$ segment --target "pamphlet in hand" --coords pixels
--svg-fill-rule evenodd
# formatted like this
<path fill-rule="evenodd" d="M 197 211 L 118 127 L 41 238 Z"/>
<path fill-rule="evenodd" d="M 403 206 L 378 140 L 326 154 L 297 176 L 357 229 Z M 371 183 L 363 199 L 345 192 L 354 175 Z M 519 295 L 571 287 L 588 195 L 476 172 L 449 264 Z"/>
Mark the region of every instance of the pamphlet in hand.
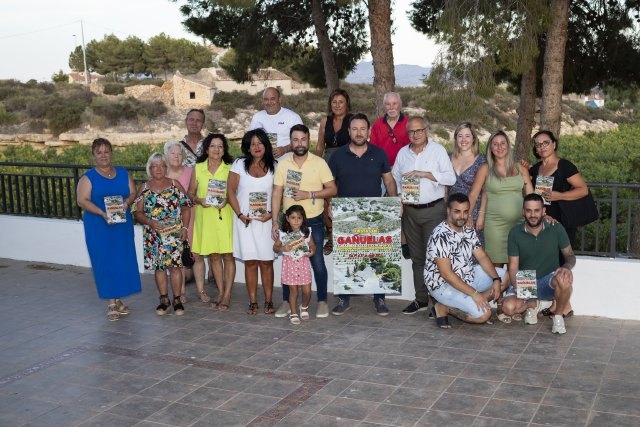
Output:
<path fill-rule="evenodd" d="M 249 192 L 249 211 L 247 216 L 252 219 L 260 218 L 268 212 L 267 205 L 267 201 L 268 197 L 267 192 Z"/>
<path fill-rule="evenodd" d="M 299 259 L 303 257 L 305 253 L 310 253 L 310 249 L 308 244 L 303 234 L 299 231 L 297 232 L 281 233 L 280 237 L 283 247 L 291 245 L 292 249 L 288 254 L 295 260 Z"/>
<path fill-rule="evenodd" d="M 226 197 L 226 182 L 220 180 L 210 179 L 208 182 L 208 187 L 205 201 L 207 205 L 211 207 L 215 207 L 219 208 L 224 204 Z"/>
<path fill-rule="evenodd" d="M 181 221 L 177 218 L 164 219 L 166 220 L 159 221 L 163 229 L 159 231 L 160 236 L 164 239 L 170 237 L 179 238 L 182 227 Z"/>
<path fill-rule="evenodd" d="M 294 197 L 293 190 L 299 190 L 300 188 L 302 177 L 302 172 L 289 169 L 287 171 L 287 175 L 286 182 L 284 190 L 284 197 L 292 198 Z"/>
<path fill-rule="evenodd" d="M 125 209 L 123 197 L 118 195 L 119 196 L 108 196 L 104 197 L 105 209 L 107 216 L 107 224 L 126 223 L 126 209 Z"/>
<path fill-rule="evenodd" d="M 549 176 L 537 175 L 536 180 L 534 192 L 537 194 L 542 195 L 543 192 L 551 192 L 553 186 L 554 178 L 553 176 Z M 543 197 L 545 205 L 550 205 L 551 201 L 546 199 Z"/>
<path fill-rule="evenodd" d="M 516 273 L 516 297 L 519 299 L 533 299 L 537 298 L 537 291 L 536 270 L 521 270 Z"/>
<path fill-rule="evenodd" d="M 416 176 L 412 177 L 407 177 L 403 176 L 401 184 L 401 199 L 402 203 L 415 204 L 419 203 L 420 195 L 420 178 Z"/>

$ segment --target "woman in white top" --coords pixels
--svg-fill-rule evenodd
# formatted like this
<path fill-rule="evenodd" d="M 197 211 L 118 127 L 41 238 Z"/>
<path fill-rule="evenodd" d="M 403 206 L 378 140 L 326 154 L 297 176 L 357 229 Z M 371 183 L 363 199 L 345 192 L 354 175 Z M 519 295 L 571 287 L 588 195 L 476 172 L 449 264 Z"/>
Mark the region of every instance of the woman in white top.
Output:
<path fill-rule="evenodd" d="M 259 308 L 257 301 L 258 269 L 260 272 L 265 299 L 264 314 L 274 314 L 272 298 L 274 275 L 273 265 L 274 255 L 271 234 L 272 223 L 271 198 L 276 161 L 273 155 L 272 147 L 267 135 L 263 129 L 256 129 L 247 132 L 242 139 L 241 147 L 244 157 L 238 159 L 233 163 L 228 180 L 228 201 L 236 215 L 233 231 L 233 252 L 235 258 L 243 260 L 245 267 L 245 278 L 250 302 L 247 314 L 256 315 Z"/>

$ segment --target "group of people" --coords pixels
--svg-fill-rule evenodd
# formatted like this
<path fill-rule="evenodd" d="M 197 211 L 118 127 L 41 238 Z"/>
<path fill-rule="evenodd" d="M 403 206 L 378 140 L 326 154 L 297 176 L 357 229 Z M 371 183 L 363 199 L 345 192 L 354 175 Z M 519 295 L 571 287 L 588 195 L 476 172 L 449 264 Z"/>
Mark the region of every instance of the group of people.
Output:
<path fill-rule="evenodd" d="M 506 323 L 524 317 L 525 323 L 537 323 L 539 311 L 553 317 L 553 332 L 565 333 L 564 317 L 572 314 L 570 302 L 575 228 L 564 228 L 557 201 L 582 199 L 589 190 L 574 164 L 557 156 L 558 141 L 551 131 L 541 130 L 534 135 L 534 154 L 540 161 L 532 166 L 515 162 L 509 138 L 502 130 L 492 133 L 487 143 L 486 154 L 479 154 L 479 139 L 471 123 L 461 123 L 454 132 L 453 154 L 429 137 L 429 123 L 423 118 L 403 115 L 401 95 L 391 92 L 384 96 L 385 114 L 372 124 L 364 113 L 352 113 L 348 92 L 338 88 L 329 95 L 327 117 L 321 121 L 315 154 L 310 152 L 310 132 L 295 112 L 282 107 L 280 90 L 268 87 L 262 94 L 264 109 L 256 114 L 241 142 L 242 158 L 232 159 L 225 135 L 215 133 L 202 137 L 205 112 L 194 108 L 186 116 L 187 135 L 182 141 L 166 143 L 164 153 L 154 153 L 146 164 L 149 180 L 136 190 L 125 169 L 111 166 L 112 147 L 107 140 L 97 138 L 92 147 L 96 167 L 83 175 L 78 185 L 78 203 L 84 210 L 86 240 L 100 297 L 109 299 L 108 319 L 115 320 L 129 311 L 120 298 L 141 291 L 135 256 L 131 210 L 136 220 L 144 226 L 144 268 L 154 271 L 160 298 L 156 313 L 163 316 L 172 307 L 176 315 L 184 314 L 185 293 L 184 256 L 187 245 L 194 257 L 192 270 L 200 300 L 223 312 L 229 309 L 237 259 L 243 261 L 249 302 L 247 314 L 258 314 L 258 279 L 260 275 L 264 296 L 263 313 L 288 318 L 294 324 L 309 318 L 312 274 L 317 288 L 316 318 L 328 317 L 327 268 L 323 257 L 333 251 L 331 197 L 395 197 L 402 194 L 404 178 L 419 179 L 418 200 L 402 204 L 401 217 L 403 254 L 411 259 L 415 299 L 402 312 L 409 315 L 430 309 L 439 327 L 449 328 L 448 315 L 473 323 L 485 323 L 491 318 L 490 301 L 498 303 L 498 318 Z M 537 298 L 519 299 L 515 295 L 516 273 L 522 270 L 535 270 L 537 281 Z M 113 224 L 107 218 L 104 197 L 120 195 L 126 211 L 126 221 Z M 276 311 L 273 300 L 274 257 L 282 253 L 283 302 Z M 212 300 L 205 291 L 205 257 L 218 287 L 217 297 Z M 342 316 L 350 307 L 350 295 L 336 295 L 337 303 L 330 313 Z M 534 193 L 536 176 L 554 177 L 552 188 Z M 389 313 L 383 293 L 374 295 L 374 310 L 383 317 Z M 168 297 L 170 281 L 173 300 Z"/>

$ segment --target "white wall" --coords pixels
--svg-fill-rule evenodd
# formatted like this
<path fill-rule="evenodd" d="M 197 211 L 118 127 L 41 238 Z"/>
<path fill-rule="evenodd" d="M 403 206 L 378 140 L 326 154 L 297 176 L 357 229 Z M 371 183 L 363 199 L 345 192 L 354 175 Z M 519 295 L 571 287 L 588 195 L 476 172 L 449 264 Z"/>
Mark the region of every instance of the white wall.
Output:
<path fill-rule="evenodd" d="M 574 272 L 574 292 L 572 298 L 572 305 L 576 315 L 587 315 L 623 319 L 640 320 L 640 289 L 638 285 L 640 274 L 640 260 L 631 260 L 590 257 L 579 257 Z M 90 267 L 90 261 L 87 253 L 82 222 L 78 221 L 0 215 L 0 258 Z M 399 299 L 411 300 L 414 296 L 412 281 L 412 271 L 410 261 L 402 260 L 403 292 Z M 142 253 L 142 229 L 138 225 L 135 230 L 136 247 L 139 269 L 143 272 Z M 244 267 L 239 261 L 235 280 L 244 284 Z M 274 268 L 276 274 L 275 283 L 279 284 L 281 258 L 277 258 Z M 329 266 L 329 293 L 333 287 L 332 270 Z M 331 265 L 332 255 L 326 257 L 327 266 Z"/>

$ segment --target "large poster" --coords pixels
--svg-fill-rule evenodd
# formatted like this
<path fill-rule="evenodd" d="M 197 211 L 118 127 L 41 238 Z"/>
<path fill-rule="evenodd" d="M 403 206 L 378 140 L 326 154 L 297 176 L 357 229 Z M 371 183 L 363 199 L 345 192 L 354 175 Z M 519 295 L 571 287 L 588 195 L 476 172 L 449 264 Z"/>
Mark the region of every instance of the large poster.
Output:
<path fill-rule="evenodd" d="M 400 295 L 402 279 L 401 269 L 400 216 L 400 202 L 398 197 L 384 197 L 364 198 L 336 198 L 332 199 L 334 253 L 333 262 L 334 294 L 367 294 L 382 293 L 390 295 Z"/>

